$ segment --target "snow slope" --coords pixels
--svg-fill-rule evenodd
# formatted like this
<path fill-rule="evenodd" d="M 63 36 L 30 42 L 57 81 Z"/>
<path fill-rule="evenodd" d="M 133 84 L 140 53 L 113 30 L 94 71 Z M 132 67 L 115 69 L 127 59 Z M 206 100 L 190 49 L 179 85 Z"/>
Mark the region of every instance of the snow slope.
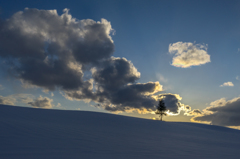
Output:
<path fill-rule="evenodd" d="M 50 110 L 18 107 L 0 105 L 0 159 L 78 159 L 168 159 L 177 158 L 188 159 L 192 158 L 197 159 L 235 159 L 240 159 L 240 131 L 222 127 L 193 123 L 165 122 L 108 114 L 94 112 L 78 111 Z"/>

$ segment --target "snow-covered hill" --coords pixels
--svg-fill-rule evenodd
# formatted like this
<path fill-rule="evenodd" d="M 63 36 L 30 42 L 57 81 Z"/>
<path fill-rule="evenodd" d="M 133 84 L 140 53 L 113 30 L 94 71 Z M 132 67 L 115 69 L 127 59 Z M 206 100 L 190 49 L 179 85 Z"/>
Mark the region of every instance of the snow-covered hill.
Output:
<path fill-rule="evenodd" d="M 196 159 L 240 159 L 240 131 L 222 127 L 193 123 L 165 122 L 108 114 L 94 112 L 76 111 L 52 110 L 28 108 L 0 105 L 0 159 L 70 159 L 74 158 L 79 159 L 169 159 L 167 158 Z"/>

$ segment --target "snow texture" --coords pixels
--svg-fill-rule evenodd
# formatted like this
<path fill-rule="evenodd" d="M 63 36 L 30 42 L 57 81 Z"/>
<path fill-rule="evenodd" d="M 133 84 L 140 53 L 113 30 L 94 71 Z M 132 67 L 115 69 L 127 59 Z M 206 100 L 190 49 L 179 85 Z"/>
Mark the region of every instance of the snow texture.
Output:
<path fill-rule="evenodd" d="M 192 123 L 170 122 L 164 122 L 123 116 L 117 115 L 83 111 L 50 110 L 44 109 L 28 108 L 0 105 L 0 159 L 80 159 L 160 159 L 158 158 L 167 159 L 179 158 L 188 159 L 192 158 L 197 159 L 236 159 L 240 158 L 239 147 L 240 149 L 240 135 L 239 130 L 216 126 Z"/>

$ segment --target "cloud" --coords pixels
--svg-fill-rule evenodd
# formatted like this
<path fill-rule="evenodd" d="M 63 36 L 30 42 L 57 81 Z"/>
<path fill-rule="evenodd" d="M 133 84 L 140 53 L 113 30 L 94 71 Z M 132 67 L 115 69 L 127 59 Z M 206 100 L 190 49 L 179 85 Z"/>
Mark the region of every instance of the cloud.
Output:
<path fill-rule="evenodd" d="M 118 90 L 113 92 L 109 92 L 109 96 L 105 99 L 109 100 L 106 102 L 112 104 L 105 105 L 104 108 L 109 111 L 126 111 L 130 112 L 134 110 L 135 108 L 139 112 L 148 112 L 148 113 L 152 112 L 155 108 L 154 106 L 156 105 L 156 100 L 151 94 L 161 91 L 162 87 L 158 82 L 150 82 L 146 83 L 143 83 L 131 84 L 123 87 Z"/>
<path fill-rule="evenodd" d="M 65 91 L 65 97 L 72 99 L 90 99 L 101 104 L 97 105 L 97 106 L 109 111 L 117 113 L 124 112 L 129 112 L 148 113 L 152 112 L 155 107 L 157 101 L 152 95 L 156 93 L 162 91 L 162 85 L 158 82 L 136 83 L 136 81 L 140 78 L 140 74 L 137 70 L 132 63 L 125 58 L 118 58 L 112 57 L 107 60 L 103 62 L 102 66 L 92 68 L 92 85 L 90 85 L 86 88 L 85 92 L 81 91 Z M 95 92 L 91 92 L 94 86 Z"/>
<path fill-rule="evenodd" d="M 210 106 L 203 110 L 203 114 L 199 114 L 198 116 L 192 118 L 192 121 L 199 122 L 206 122 L 210 123 L 214 125 L 229 126 L 240 126 L 240 115 L 239 117 L 240 111 L 240 97 L 239 97 L 234 98 L 234 99 L 226 101 L 226 99 L 224 98 L 222 98 L 211 103 Z"/>
<path fill-rule="evenodd" d="M 235 85 L 231 82 L 226 82 L 221 85 L 219 86 L 222 87 L 228 86 L 232 87 Z"/>
<path fill-rule="evenodd" d="M 89 19 L 83 20 L 78 20 L 72 17 L 66 8 L 62 15 L 58 15 L 56 10 L 47 10 L 29 9 L 27 8 L 23 11 L 17 12 L 9 19 L 0 24 L 0 57 L 4 58 L 8 61 L 9 69 L 13 76 L 21 80 L 29 86 L 36 86 L 44 88 L 48 90 L 53 90 L 57 88 L 61 88 L 65 90 L 70 89 L 79 89 L 84 85 L 89 83 L 83 80 L 84 75 L 83 70 L 89 65 L 97 64 L 101 59 L 108 58 L 113 54 L 114 48 L 113 40 L 110 35 L 112 30 L 110 22 L 104 19 L 97 22 Z"/>
<path fill-rule="evenodd" d="M 47 97 L 44 97 L 40 96 L 40 97 L 31 102 L 28 102 L 27 104 L 33 107 L 38 108 L 52 108 L 53 106 L 51 102 L 53 101 L 53 100 Z"/>
<path fill-rule="evenodd" d="M 92 71 L 94 80 L 95 80 L 97 84 L 101 86 L 101 88 L 109 90 L 118 88 L 119 87 L 120 87 L 129 83 L 133 83 L 134 82 L 140 78 L 140 72 L 137 71 L 137 70 L 132 63 L 125 58 L 118 58 L 112 57 L 111 59 L 107 60 L 103 67 L 99 69 L 95 68 L 96 69 Z"/>
<path fill-rule="evenodd" d="M 5 97 L 1 96 L 0 97 L 0 104 L 9 105 L 14 105 L 16 101 L 16 99 L 10 96 Z"/>
<path fill-rule="evenodd" d="M 35 97 L 33 95 L 29 94 L 12 94 L 14 95 L 5 96 L 7 97 L 0 96 L 0 104 L 11 105 L 16 105 L 14 104 L 18 102 L 23 103 L 24 103 L 33 107 L 38 108 L 51 108 L 55 105 L 51 104 L 53 100 L 49 98 L 40 96 L 39 98 L 35 99 L 34 99 Z M 62 105 L 59 103 L 58 102 L 57 107 L 59 107 Z"/>
<path fill-rule="evenodd" d="M 96 102 L 101 103 L 101 107 L 109 111 L 114 112 L 130 112 L 130 110 L 135 111 L 132 109 L 139 109 L 143 110 L 148 109 L 150 112 L 154 106 L 156 102 L 156 98 L 153 98 L 153 94 L 162 91 L 162 85 L 158 82 L 134 83 L 140 78 L 140 74 L 130 61 L 128 61 L 124 58 L 111 58 L 104 67 L 96 69 L 96 68 L 92 71 L 93 75 L 94 83 L 86 89 L 87 94 L 81 91 L 65 91 L 66 96 L 72 99 L 90 99 Z M 95 88 L 95 92 L 90 92 L 93 86 L 93 84 Z"/>
<path fill-rule="evenodd" d="M 185 115 L 190 116 L 197 116 L 202 114 L 202 113 L 199 109 L 195 109 L 191 111 L 185 113 Z"/>
<path fill-rule="evenodd" d="M 239 80 L 239 76 L 236 76 L 236 80 Z"/>
<path fill-rule="evenodd" d="M 169 115 L 179 115 L 181 111 L 187 112 L 191 110 L 191 107 L 187 105 L 185 105 L 180 102 L 182 98 L 183 97 L 179 97 L 181 96 L 177 94 L 166 93 L 164 94 L 159 94 L 157 97 L 158 101 L 160 100 L 158 99 L 163 99 L 164 102 L 167 109 L 167 112 L 165 112 Z"/>
<path fill-rule="evenodd" d="M 208 63 L 208 62 L 212 62 L 210 60 L 210 56 L 207 52 L 207 45 L 197 44 L 189 42 L 177 42 L 175 43 L 169 44 L 169 53 L 174 55 L 172 62 L 172 65 L 176 67 L 187 68 L 192 66 L 196 66 Z"/>
<path fill-rule="evenodd" d="M 15 105 L 15 103 L 19 102 L 24 103 L 33 107 L 38 108 L 52 108 L 54 105 L 52 103 L 53 100 L 49 98 L 40 96 L 39 98 L 35 99 L 34 99 L 35 97 L 33 95 L 29 94 L 14 94 L 6 97 L 0 96 L 0 104 L 11 105 Z M 59 107 L 62 105 L 59 103 L 58 102 L 57 107 Z"/>
<path fill-rule="evenodd" d="M 123 57 L 112 57 L 115 47 L 111 36 L 113 31 L 111 23 L 105 19 L 101 19 L 101 21 L 96 21 L 89 19 L 80 20 L 73 18 L 68 9 L 64 9 L 63 14 L 59 15 L 56 10 L 42 10 L 26 8 L 24 11 L 17 12 L 11 17 L 0 24 L 0 57 L 6 61 L 7 70 L 13 78 L 19 79 L 26 88 L 41 88 L 46 92 L 55 90 L 59 90 L 66 99 L 73 100 L 82 100 L 86 102 L 95 101 L 97 106 L 114 113 L 121 112 L 151 113 L 155 110 L 159 99 L 163 97 L 166 102 L 170 115 L 176 115 L 182 110 L 187 110 L 187 107 L 178 101 L 182 99 L 179 95 L 169 94 L 155 95 L 163 91 L 162 86 L 158 81 L 154 82 L 138 83 L 141 74 L 133 64 L 132 62 Z M 38 99 L 28 98 L 24 98 L 23 102 L 34 107 L 47 108 L 53 108 L 52 99 L 40 96 Z M 201 49 L 194 45 L 188 48 L 204 53 L 205 47 L 199 46 Z M 176 45 L 174 43 L 171 47 Z"/>
<path fill-rule="evenodd" d="M 35 96 L 28 94 L 14 94 L 10 95 L 6 96 L 7 97 L 0 96 L 0 104 L 13 105 L 15 105 L 16 102 L 26 103 L 32 101 L 32 98 Z"/>
<path fill-rule="evenodd" d="M 21 86 L 26 89 L 34 88 L 38 88 L 39 87 L 28 82 L 21 79 L 20 80 L 22 85 Z M 46 93 L 47 92 L 46 89 L 42 89 L 44 90 L 42 91 Z"/>

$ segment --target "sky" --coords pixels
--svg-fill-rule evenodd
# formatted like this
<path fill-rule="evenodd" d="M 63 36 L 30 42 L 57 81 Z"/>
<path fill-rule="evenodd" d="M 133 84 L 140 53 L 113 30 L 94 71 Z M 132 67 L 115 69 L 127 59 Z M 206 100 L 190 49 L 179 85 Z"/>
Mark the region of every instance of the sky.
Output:
<path fill-rule="evenodd" d="M 154 113 L 157 104 L 160 99 L 164 100 L 169 114 L 163 119 L 167 121 L 178 121 L 206 123 L 223 126 L 236 127 L 240 126 L 240 41 L 240 2 L 236 0 L 201 1 L 191 0 L 172 0 L 166 1 L 152 0 L 148 1 L 144 0 L 109 0 L 49 1 L 17 1 L 9 0 L 0 2 L 0 96 L 0 104 L 53 109 L 80 110 L 104 112 L 151 119 L 158 118 Z"/>

